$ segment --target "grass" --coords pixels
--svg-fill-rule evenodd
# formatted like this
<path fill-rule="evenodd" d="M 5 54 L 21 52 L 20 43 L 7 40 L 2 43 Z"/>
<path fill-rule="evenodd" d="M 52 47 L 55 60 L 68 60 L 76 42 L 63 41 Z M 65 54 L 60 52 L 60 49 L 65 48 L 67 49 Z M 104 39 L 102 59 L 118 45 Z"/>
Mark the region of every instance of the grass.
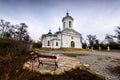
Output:
<path fill-rule="evenodd" d="M 71 57 L 83 56 L 88 56 L 88 54 L 80 54 L 68 53 L 62 53 L 63 55 Z"/>

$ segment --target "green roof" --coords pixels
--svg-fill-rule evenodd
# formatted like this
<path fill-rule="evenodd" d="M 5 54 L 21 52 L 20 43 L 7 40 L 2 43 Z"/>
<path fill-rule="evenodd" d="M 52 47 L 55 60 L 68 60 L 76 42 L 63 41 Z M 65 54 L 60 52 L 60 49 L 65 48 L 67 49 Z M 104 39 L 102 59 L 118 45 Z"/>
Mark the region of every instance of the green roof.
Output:
<path fill-rule="evenodd" d="M 52 35 L 51 31 L 50 33 L 49 31 L 47 35 Z"/>

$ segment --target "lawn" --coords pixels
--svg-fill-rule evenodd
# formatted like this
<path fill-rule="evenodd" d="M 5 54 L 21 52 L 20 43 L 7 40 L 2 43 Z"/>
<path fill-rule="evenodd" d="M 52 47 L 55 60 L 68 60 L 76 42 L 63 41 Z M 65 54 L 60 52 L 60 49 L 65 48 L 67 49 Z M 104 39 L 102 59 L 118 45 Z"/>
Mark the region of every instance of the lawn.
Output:
<path fill-rule="evenodd" d="M 71 57 L 84 56 L 90 56 L 87 54 L 81 54 L 69 53 L 62 53 L 63 55 Z"/>

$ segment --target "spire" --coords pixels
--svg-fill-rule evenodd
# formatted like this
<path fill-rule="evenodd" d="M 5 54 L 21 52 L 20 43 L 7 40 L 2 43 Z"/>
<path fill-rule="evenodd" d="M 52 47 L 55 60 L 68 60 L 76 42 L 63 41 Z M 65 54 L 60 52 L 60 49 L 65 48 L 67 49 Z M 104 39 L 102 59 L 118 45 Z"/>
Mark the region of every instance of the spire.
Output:
<path fill-rule="evenodd" d="M 68 9 L 67 10 L 66 16 L 69 16 Z"/>
<path fill-rule="evenodd" d="M 61 31 L 61 28 L 59 26 L 59 31 Z"/>
<path fill-rule="evenodd" d="M 51 30 L 50 28 L 48 34 L 48 35 L 52 35 Z"/>
<path fill-rule="evenodd" d="M 49 29 L 49 32 L 51 32 L 51 29 Z"/>

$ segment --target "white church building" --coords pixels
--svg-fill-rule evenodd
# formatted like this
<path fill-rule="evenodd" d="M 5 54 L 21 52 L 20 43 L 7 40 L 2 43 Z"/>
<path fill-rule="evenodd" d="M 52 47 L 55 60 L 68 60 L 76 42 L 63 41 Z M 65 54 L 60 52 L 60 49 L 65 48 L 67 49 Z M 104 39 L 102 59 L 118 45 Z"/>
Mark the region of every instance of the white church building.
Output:
<path fill-rule="evenodd" d="M 63 26 L 63 30 L 62 31 L 59 27 L 59 30 L 53 34 L 52 33 L 50 29 L 49 32 L 47 34 L 43 34 L 41 40 L 42 38 L 42 48 L 57 48 L 55 49 L 60 48 L 82 48 L 81 35 L 80 33 L 73 29 L 73 23 L 74 19 L 70 16 L 69 17 L 69 12 L 68 14 L 67 12 L 65 17 L 63 17 L 62 22 Z"/>

